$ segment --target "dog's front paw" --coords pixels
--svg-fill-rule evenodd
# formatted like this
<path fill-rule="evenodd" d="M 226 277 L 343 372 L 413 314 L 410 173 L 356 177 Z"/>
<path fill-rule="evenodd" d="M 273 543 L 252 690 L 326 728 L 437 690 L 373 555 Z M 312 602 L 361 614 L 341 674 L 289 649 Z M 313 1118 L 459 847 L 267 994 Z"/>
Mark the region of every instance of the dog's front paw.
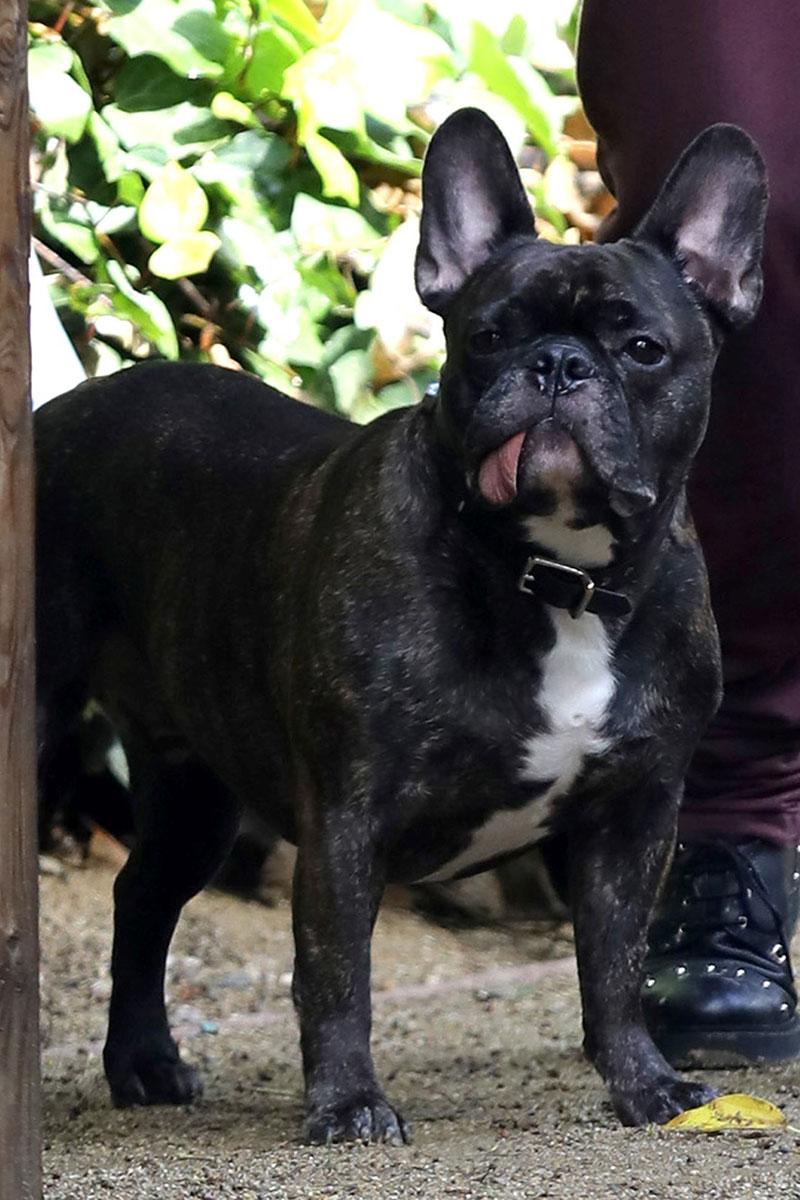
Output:
<path fill-rule="evenodd" d="M 106 1074 L 114 1106 L 120 1108 L 161 1104 L 189 1105 L 202 1095 L 202 1082 L 197 1070 L 180 1060 L 177 1050 L 172 1043 L 169 1047 L 119 1051 L 107 1048 L 104 1056 Z"/>
<path fill-rule="evenodd" d="M 650 1124 L 663 1124 L 683 1111 L 705 1105 L 718 1094 L 716 1090 L 704 1084 L 687 1081 L 676 1075 L 665 1074 L 649 1081 L 639 1087 L 619 1090 L 611 1089 L 611 1099 L 616 1112 L 623 1124 L 629 1126 L 640 1126 Z"/>
<path fill-rule="evenodd" d="M 338 1142 L 382 1143 L 399 1146 L 411 1142 L 410 1129 L 400 1114 L 395 1111 L 378 1092 L 373 1095 L 366 1094 L 330 1107 L 311 1107 L 306 1118 L 304 1129 L 304 1138 L 307 1143 L 315 1145 L 327 1145 Z"/>

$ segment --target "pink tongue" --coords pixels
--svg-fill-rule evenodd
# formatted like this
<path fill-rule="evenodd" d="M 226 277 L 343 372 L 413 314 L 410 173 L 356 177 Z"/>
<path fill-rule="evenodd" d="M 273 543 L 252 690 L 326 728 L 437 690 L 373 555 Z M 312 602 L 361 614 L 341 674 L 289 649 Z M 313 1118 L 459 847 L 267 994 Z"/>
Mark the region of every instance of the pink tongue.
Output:
<path fill-rule="evenodd" d="M 483 498 L 493 505 L 509 504 L 515 497 L 517 492 L 517 467 L 525 434 L 524 430 L 509 439 L 485 458 L 481 464 L 478 479 L 479 489 Z"/>

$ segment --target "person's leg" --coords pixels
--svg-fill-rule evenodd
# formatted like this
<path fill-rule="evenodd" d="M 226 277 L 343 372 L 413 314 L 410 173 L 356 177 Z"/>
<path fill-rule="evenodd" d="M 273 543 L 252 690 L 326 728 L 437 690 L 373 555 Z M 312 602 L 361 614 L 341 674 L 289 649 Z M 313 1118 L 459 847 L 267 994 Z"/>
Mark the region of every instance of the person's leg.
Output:
<path fill-rule="evenodd" d="M 768 12 L 750 0 L 585 0 L 579 48 L 579 79 L 587 114 L 598 134 L 601 169 L 619 204 L 601 233 L 608 240 L 627 234 L 646 210 L 674 161 L 691 139 L 709 124 L 724 120 L 742 125 L 759 143 L 770 173 L 771 200 L 765 248 L 765 300 L 754 326 L 727 342 L 717 369 L 710 427 L 691 480 L 691 504 L 709 566 L 712 598 L 721 634 L 725 685 L 724 701 L 692 764 L 680 825 L 685 849 L 678 854 L 653 931 L 647 1006 L 667 1048 L 680 1058 L 691 1042 L 706 1059 L 708 1047 L 723 1047 L 733 1057 L 785 1056 L 800 1051 L 800 1030 L 785 943 L 795 919 L 800 833 L 800 338 L 800 213 L 795 199 L 800 181 L 800 92 L 795 75 L 800 53 L 800 28 L 793 0 L 772 0 Z"/>

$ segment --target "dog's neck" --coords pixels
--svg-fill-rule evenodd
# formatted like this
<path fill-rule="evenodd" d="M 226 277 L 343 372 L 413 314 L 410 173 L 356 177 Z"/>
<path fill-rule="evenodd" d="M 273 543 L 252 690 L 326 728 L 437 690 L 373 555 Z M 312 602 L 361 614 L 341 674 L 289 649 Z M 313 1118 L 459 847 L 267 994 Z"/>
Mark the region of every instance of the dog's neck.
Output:
<path fill-rule="evenodd" d="M 419 411 L 417 449 L 424 457 L 436 482 L 443 521 L 456 538 L 466 538 L 476 551 L 499 575 L 506 575 L 510 586 L 517 587 L 530 557 L 540 557 L 587 573 L 598 588 L 613 590 L 629 598 L 633 607 L 646 589 L 658 563 L 660 554 L 676 515 L 685 508 L 685 489 L 680 483 L 643 515 L 593 524 L 577 519 L 574 501 L 565 495 L 552 513 L 541 515 L 527 514 L 513 506 L 500 512 L 488 509 L 470 491 L 452 453 L 443 442 L 430 405 L 422 405 Z"/>

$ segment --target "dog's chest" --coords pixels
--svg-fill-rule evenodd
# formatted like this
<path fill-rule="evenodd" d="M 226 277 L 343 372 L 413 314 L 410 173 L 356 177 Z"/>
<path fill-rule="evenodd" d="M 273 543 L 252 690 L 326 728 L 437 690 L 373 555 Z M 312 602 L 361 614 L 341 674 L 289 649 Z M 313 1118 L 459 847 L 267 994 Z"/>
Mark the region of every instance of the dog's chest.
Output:
<path fill-rule="evenodd" d="M 586 758 L 603 752 L 608 746 L 601 732 L 614 690 L 614 681 L 611 669 L 611 647 L 602 621 L 594 614 L 585 614 L 576 621 L 564 610 L 552 610 L 551 617 L 555 627 L 556 641 L 544 660 L 540 688 L 536 699 L 545 722 L 545 729 L 531 736 L 525 744 L 521 774 L 523 781 L 534 783 L 552 780 L 551 795 L 558 795 L 569 789 L 577 777 Z"/>
<path fill-rule="evenodd" d="M 508 805 L 496 808 L 483 823 L 471 830 L 469 845 L 427 877 L 432 880 L 447 879 L 494 858 L 529 845 L 544 836 L 559 799 L 567 796 L 587 763 L 610 747 L 603 730 L 615 688 L 609 640 L 600 618 L 589 613 L 574 621 L 568 613 L 553 609 L 549 611 L 555 632 L 555 642 L 544 657 L 538 689 L 531 697 L 536 729 L 516 747 L 516 777 L 509 781 Z"/>

